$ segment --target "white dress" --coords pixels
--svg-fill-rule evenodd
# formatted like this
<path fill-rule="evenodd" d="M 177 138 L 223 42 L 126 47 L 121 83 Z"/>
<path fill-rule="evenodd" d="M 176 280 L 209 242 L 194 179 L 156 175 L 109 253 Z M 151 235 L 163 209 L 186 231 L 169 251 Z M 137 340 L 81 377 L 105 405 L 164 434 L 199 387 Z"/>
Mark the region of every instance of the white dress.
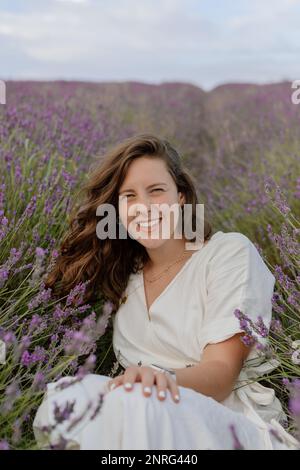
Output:
<path fill-rule="evenodd" d="M 99 393 L 107 393 L 106 383 L 111 377 L 89 373 L 81 382 L 61 390 L 56 389 L 56 384 L 73 378 L 69 377 L 47 385 L 47 392 L 36 414 L 33 427 L 37 443 L 42 446 L 47 442 L 41 427 L 54 423 L 53 411 L 55 402 L 63 406 L 67 401 L 76 400 L 74 411 L 70 419 L 80 415 L 86 408 L 89 402 L 94 403 L 79 425 L 67 431 L 68 419 L 58 425 L 50 435 L 50 443 L 57 443 L 60 436 L 68 440 L 70 448 L 108 450 L 125 449 L 160 449 L 165 450 L 234 449 L 233 425 L 238 440 L 244 449 L 297 449 L 300 443 L 280 425 L 287 418 L 273 389 L 250 381 L 270 371 L 280 365 L 275 360 L 267 360 L 253 348 L 244 364 L 234 389 L 228 397 L 221 403 L 190 388 L 179 386 L 181 399 L 178 404 L 174 402 L 168 389 L 164 402 L 157 398 L 155 384 L 149 397 L 143 395 L 140 381 L 135 383 L 130 392 L 119 386 L 105 395 L 100 412 L 90 419 L 99 403 Z M 196 250 L 169 284 L 151 305 L 148 317 L 142 271 L 131 275 L 126 289 L 127 299 L 119 308 L 113 319 L 113 348 L 121 366 L 157 364 L 164 367 L 181 368 L 196 365 L 201 359 L 202 352 L 206 344 L 224 341 L 242 330 L 233 312 L 238 308 L 255 322 L 259 314 L 269 328 L 272 315 L 272 297 L 275 279 L 252 242 L 243 233 L 218 231 L 211 238 L 209 242 Z M 262 343 L 268 340 L 260 338 Z"/>

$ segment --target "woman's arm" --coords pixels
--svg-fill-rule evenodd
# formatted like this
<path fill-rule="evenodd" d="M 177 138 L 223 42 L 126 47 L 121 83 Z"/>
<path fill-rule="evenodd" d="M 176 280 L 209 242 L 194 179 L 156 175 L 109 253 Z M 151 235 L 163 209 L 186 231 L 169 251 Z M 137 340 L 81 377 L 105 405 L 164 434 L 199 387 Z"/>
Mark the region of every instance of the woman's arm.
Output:
<path fill-rule="evenodd" d="M 236 380 L 240 372 L 244 362 L 250 352 L 250 348 L 243 343 L 239 337 L 245 333 L 238 333 L 227 340 L 214 344 L 209 344 L 204 348 L 201 360 L 197 366 L 174 369 L 176 373 L 177 383 L 180 386 L 191 388 L 198 392 L 211 397 L 220 402 L 224 400 L 233 390 Z"/>

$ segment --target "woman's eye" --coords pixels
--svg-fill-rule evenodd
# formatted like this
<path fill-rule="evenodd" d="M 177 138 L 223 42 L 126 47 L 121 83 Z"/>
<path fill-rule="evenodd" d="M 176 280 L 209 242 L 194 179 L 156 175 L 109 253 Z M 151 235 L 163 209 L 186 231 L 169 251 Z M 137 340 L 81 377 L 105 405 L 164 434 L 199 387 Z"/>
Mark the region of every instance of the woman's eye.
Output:
<path fill-rule="evenodd" d="M 152 190 L 151 191 L 151 192 L 158 191 L 163 191 L 163 189 L 161 188 L 156 188 Z M 134 194 L 127 194 L 123 197 L 128 198 L 130 198 L 132 195 L 134 198 Z"/>

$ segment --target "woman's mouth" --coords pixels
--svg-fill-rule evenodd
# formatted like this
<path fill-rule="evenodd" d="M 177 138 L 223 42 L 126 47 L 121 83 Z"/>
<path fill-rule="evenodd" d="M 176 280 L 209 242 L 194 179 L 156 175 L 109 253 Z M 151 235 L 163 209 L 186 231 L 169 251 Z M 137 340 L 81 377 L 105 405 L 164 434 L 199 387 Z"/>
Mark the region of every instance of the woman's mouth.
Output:
<path fill-rule="evenodd" d="M 140 231 L 147 232 L 151 231 L 158 227 L 162 219 L 162 217 L 154 219 L 153 219 L 149 221 L 141 221 L 137 223 L 137 227 Z"/>

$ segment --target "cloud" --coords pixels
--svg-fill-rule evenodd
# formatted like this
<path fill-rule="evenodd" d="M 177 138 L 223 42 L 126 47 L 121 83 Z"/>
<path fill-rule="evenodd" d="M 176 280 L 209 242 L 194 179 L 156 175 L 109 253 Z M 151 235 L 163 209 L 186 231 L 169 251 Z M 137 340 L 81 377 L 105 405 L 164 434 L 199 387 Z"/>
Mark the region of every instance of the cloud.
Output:
<path fill-rule="evenodd" d="M 66 3 L 81 4 L 85 4 L 89 3 L 89 0 L 54 0 L 57 2 Z"/>
<path fill-rule="evenodd" d="M 52 0 L 47 2 L 28 1 L 26 10 L 0 9 L 0 39 L 2 43 L 0 54 L 2 77 L 50 79 L 57 78 L 95 80 L 138 80 L 146 82 L 160 82 L 164 80 L 183 80 L 206 87 L 211 87 L 227 80 L 255 80 L 259 82 L 280 80 L 284 76 L 296 79 L 300 40 L 298 26 L 300 0 L 240 0 L 239 4 L 231 0 L 184 0 L 117 0 L 110 2 L 103 0 Z"/>

